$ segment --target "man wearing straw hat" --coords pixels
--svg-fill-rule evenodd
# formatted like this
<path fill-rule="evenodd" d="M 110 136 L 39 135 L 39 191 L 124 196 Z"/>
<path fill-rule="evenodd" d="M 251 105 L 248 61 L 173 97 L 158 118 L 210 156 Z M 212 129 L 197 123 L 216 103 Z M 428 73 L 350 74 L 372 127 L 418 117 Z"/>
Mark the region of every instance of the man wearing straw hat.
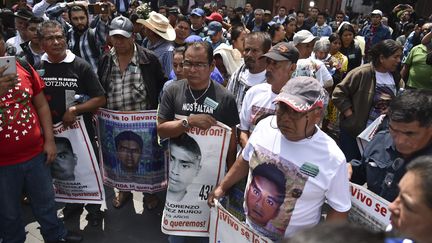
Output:
<path fill-rule="evenodd" d="M 173 55 L 174 47 L 173 42 L 176 38 L 176 34 L 174 28 L 169 24 L 169 20 L 161 14 L 160 14 L 153 11 L 149 14 L 149 18 L 145 20 L 141 19 L 137 19 L 137 23 L 143 24 L 145 27 L 145 32 L 148 41 L 146 42 L 145 47 L 155 52 L 156 56 L 158 56 L 160 62 L 164 70 L 165 75 L 167 76 L 171 73 L 173 62 Z"/>

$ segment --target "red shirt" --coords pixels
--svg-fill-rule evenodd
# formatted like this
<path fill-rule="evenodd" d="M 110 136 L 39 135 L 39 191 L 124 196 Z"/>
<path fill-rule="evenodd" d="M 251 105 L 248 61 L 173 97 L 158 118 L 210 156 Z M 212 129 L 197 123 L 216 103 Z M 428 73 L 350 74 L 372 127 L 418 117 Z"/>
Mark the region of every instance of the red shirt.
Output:
<path fill-rule="evenodd" d="M 12 165 L 28 161 L 43 151 L 43 146 L 44 142 L 37 113 L 32 102 L 32 98 L 41 92 L 45 85 L 43 80 L 39 76 L 36 71 L 32 69 L 34 79 L 17 61 L 17 73 L 20 81 L 16 86 L 0 97 L 0 166 Z"/>

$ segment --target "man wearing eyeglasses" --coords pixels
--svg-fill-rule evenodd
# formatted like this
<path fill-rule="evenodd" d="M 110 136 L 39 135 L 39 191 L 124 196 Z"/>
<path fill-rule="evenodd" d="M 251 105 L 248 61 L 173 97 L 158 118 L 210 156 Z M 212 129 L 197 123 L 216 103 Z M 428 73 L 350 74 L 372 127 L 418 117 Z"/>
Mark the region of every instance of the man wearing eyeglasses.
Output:
<path fill-rule="evenodd" d="M 234 131 L 236 126 L 239 122 L 238 112 L 234 98 L 225 88 L 216 82 L 210 79 L 210 75 L 215 66 L 213 58 L 213 50 L 208 42 L 194 42 L 188 43 L 183 63 L 184 71 L 187 79 L 174 82 L 164 91 L 158 112 L 158 133 L 161 138 L 176 138 L 183 135 L 190 128 L 208 129 L 219 121 L 230 127 Z M 226 159 L 227 167 L 230 168 L 235 159 L 236 153 L 236 142 L 235 131 L 231 135 Z M 169 242 L 184 242 L 186 237 L 170 236 Z M 188 116 L 181 120 L 175 120 L 176 115 Z M 202 242 L 208 242 L 208 238 L 201 238 Z"/>
<path fill-rule="evenodd" d="M 407 164 L 414 159 L 423 155 L 432 155 L 432 91 L 428 90 L 406 90 L 401 94 L 393 98 L 388 109 L 389 129 L 378 132 L 365 148 L 361 161 L 355 160 L 351 161 L 352 169 L 351 181 L 361 185 L 367 183 L 369 189 L 389 201 L 394 201 L 399 192 L 398 184 L 405 173 Z"/>
<path fill-rule="evenodd" d="M 291 236 L 302 229 L 311 227 L 319 222 L 322 206 L 326 200 L 330 207 L 327 217 L 329 221 L 346 219 L 347 213 L 351 206 L 345 157 L 334 141 L 317 126 L 321 118 L 327 93 L 316 79 L 309 77 L 296 77 L 288 81 L 274 100 L 276 104 L 276 115 L 270 116 L 264 119 L 256 126 L 241 155 L 223 180 L 212 193 L 208 201 L 209 205 L 213 206 L 213 200 L 218 199 L 225 195 L 232 186 L 247 175 L 252 176 L 254 170 L 262 164 L 269 163 L 275 165 L 285 175 L 285 198 L 276 216 L 265 224 L 258 224 L 246 214 L 246 222 L 257 231 L 273 240 L 277 241 Z M 249 183 L 246 187 L 246 191 L 250 190 L 252 179 L 248 178 Z M 263 213 L 256 211 L 258 216 Z M 244 209 L 248 213 L 248 207 Z"/>

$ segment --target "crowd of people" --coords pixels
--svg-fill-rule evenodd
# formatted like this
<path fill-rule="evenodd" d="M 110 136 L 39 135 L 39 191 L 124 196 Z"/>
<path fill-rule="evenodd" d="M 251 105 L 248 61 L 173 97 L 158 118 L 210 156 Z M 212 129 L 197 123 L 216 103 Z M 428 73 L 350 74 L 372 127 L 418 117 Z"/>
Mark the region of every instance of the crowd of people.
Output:
<path fill-rule="evenodd" d="M 160 138 L 170 140 L 170 166 L 168 173 L 171 180 L 193 179 L 200 170 L 203 158 L 199 146 L 185 133 L 192 128 L 207 130 L 220 121 L 232 129 L 226 156 L 226 176 L 210 195 L 208 201 L 210 207 L 249 176 L 247 186 L 242 188 L 245 196 L 244 211 L 247 224 L 276 242 L 293 237 L 293 242 L 321 242 L 322 237 L 330 237 L 329 230 L 318 228 L 314 237 L 308 237 L 314 232 L 295 234 L 319 224 L 324 203 L 328 204 L 326 222 L 344 222 L 351 207 L 349 181 L 362 185 L 390 202 L 391 225 L 400 232 L 401 239 L 386 239 L 401 243 L 406 237 L 420 243 L 431 242 L 432 198 L 430 190 L 432 180 L 432 16 L 419 16 L 409 4 L 397 4 L 389 14 L 376 9 L 366 15 L 349 15 L 339 10 L 332 16 L 316 7 L 304 11 L 279 7 L 276 14 L 248 3 L 241 7 L 234 8 L 213 3 L 202 6 L 177 6 L 175 1 L 166 1 L 167 6 L 133 0 L 67 1 L 48 0 L 32 1 L 19 0 L 12 7 L 1 11 L 0 56 L 16 56 L 17 73 L 6 74 L 7 66 L 0 67 L 0 223 L 0 243 L 24 242 L 26 237 L 20 214 L 22 197 L 27 196 L 45 242 L 79 242 L 84 239 L 81 235 L 65 228 L 63 221 L 85 208 L 88 212 L 86 219 L 92 227 L 100 225 L 105 215 L 99 204 L 67 204 L 59 216 L 56 210 L 51 179 L 64 176 L 54 162 L 69 147 L 71 157 L 75 156 L 70 144 L 53 137 L 53 124 L 60 122 L 69 128 L 82 114 L 94 151 L 98 150 L 92 116 L 98 108 L 127 112 L 157 109 L 157 133 Z M 125 132 L 114 143 L 125 162 L 119 170 L 137 170 L 137 159 L 146 145 L 136 134 Z M 367 127 L 375 124 L 377 119 L 382 119 L 373 137 L 361 153 L 356 138 Z M 159 207 L 165 199 L 151 193 L 144 193 L 144 207 L 150 211 Z M 111 203 L 118 210 L 132 198 L 131 191 L 119 190 Z M 168 182 L 168 190 L 175 201 L 182 200 L 187 189 Z M 168 242 L 187 242 L 188 236 L 169 235 Z M 343 229 L 337 224 L 329 229 L 337 235 Z M 73 102 L 77 94 L 89 98 L 81 102 Z M 383 242 L 386 236 L 375 234 L 371 239 Z M 345 236 L 366 237 L 366 232 Z M 200 237 L 199 242 L 208 242 L 208 237 Z M 277 225 L 272 223 L 275 218 L 282 223 Z M 285 212 L 288 218 L 280 219 Z"/>

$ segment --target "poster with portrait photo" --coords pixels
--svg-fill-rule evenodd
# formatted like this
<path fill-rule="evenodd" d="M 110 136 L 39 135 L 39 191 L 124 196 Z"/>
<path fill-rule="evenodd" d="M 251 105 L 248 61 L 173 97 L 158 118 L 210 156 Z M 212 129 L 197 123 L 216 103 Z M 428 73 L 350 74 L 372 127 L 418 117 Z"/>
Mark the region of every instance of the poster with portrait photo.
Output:
<path fill-rule="evenodd" d="M 105 194 L 102 182 L 102 179 L 96 157 L 91 142 L 87 133 L 83 117 L 79 116 L 74 124 L 69 127 L 64 127 L 62 123 L 55 124 L 53 129 L 57 151 L 57 157 L 50 166 L 55 192 L 55 200 L 59 202 L 74 203 L 83 203 L 102 204 L 105 200 Z"/>
<path fill-rule="evenodd" d="M 300 168 L 295 164 L 278 155 L 271 152 L 263 147 L 257 145 L 255 148 L 249 163 L 250 168 L 247 182 L 245 192 L 244 206 L 246 218 L 246 223 L 262 235 L 272 240 L 277 241 L 283 238 L 288 225 L 289 225 L 297 201 L 303 193 L 308 176 L 300 172 Z"/>
<path fill-rule="evenodd" d="M 158 141 L 156 123 L 156 110 L 141 111 L 135 112 L 121 112 L 104 109 L 100 109 L 97 115 L 98 119 L 97 126 L 100 148 L 101 168 L 104 184 L 118 189 L 124 191 L 136 191 L 152 193 L 164 190 L 167 186 L 168 153 L 166 143 L 159 145 Z"/>
<path fill-rule="evenodd" d="M 163 233 L 171 235 L 194 236 L 209 236 L 209 222 L 210 210 L 207 204 L 207 200 L 210 193 L 217 184 L 221 181 L 225 174 L 226 164 L 226 157 L 229 145 L 231 134 L 231 128 L 219 122 L 217 125 L 205 130 L 194 127 L 188 129 L 188 131 L 177 138 L 171 138 L 169 142 L 170 154 L 169 180 L 167 192 L 166 202 L 163 213 L 161 229 Z M 176 116 L 176 120 L 184 117 Z"/>

